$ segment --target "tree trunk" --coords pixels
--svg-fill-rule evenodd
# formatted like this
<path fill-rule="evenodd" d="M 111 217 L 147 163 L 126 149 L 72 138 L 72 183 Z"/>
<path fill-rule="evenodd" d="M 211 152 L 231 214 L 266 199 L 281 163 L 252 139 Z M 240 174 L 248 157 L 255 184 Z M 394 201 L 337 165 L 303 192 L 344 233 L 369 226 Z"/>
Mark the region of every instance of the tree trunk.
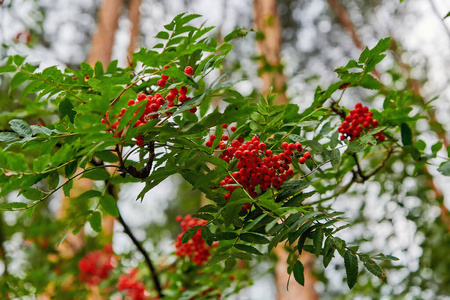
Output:
<path fill-rule="evenodd" d="M 261 93 L 266 94 L 271 86 L 273 86 L 273 92 L 278 93 L 277 102 L 279 104 L 286 104 L 289 102 L 285 94 L 285 77 L 283 73 L 283 68 L 281 64 L 280 51 L 282 39 L 281 27 L 280 25 L 279 16 L 276 9 L 276 0 L 254 0 L 253 4 L 254 12 L 254 23 L 255 29 L 257 29 L 261 38 L 258 38 L 257 45 L 260 57 L 260 75 L 262 82 Z"/>
<path fill-rule="evenodd" d="M 118 27 L 118 22 L 121 12 L 123 4 L 123 0 L 103 0 L 100 8 L 98 12 L 98 22 L 97 29 L 92 38 L 91 49 L 86 62 L 93 66 L 98 60 L 105 66 L 111 61 L 112 51 L 115 39 L 115 34 Z"/>
<path fill-rule="evenodd" d="M 133 62 L 132 58 L 131 53 L 135 52 L 136 48 L 137 48 L 138 44 L 140 29 L 140 16 L 139 9 L 141 4 L 141 0 L 130 0 L 129 3 L 129 18 L 131 26 L 130 33 L 130 40 L 127 53 L 128 55 L 128 62 L 129 66 L 132 66 Z"/>
<path fill-rule="evenodd" d="M 261 93 L 266 94 L 273 85 L 274 92 L 279 94 L 276 100 L 276 104 L 288 104 L 289 102 L 285 94 L 285 89 L 286 79 L 283 73 L 283 68 L 281 64 L 281 58 L 280 53 L 282 38 L 282 32 L 275 0 L 254 0 L 253 4 L 254 10 L 254 25 L 259 34 L 262 38 L 258 39 L 257 46 L 260 56 L 260 75 L 262 82 Z M 314 300 L 319 299 L 318 295 L 314 288 L 315 279 L 311 272 L 313 268 L 315 259 L 313 255 L 304 251 L 300 258 L 304 266 L 305 282 L 305 287 L 300 286 L 294 279 L 289 281 L 288 290 L 286 286 L 289 276 L 287 272 L 287 262 L 288 254 L 282 243 L 275 248 L 275 254 L 279 257 L 275 267 L 275 282 L 277 293 L 277 300 L 286 300 L 295 299 Z"/>

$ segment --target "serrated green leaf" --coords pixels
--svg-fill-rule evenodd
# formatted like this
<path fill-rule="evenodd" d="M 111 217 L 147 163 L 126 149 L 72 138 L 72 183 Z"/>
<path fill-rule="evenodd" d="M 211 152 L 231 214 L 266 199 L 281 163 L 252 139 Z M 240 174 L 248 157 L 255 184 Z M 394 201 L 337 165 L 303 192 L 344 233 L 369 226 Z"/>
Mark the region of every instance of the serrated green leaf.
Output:
<path fill-rule="evenodd" d="M 119 217 L 119 212 L 116 201 L 113 196 L 109 194 L 105 194 L 102 198 L 100 202 L 101 205 L 106 212 L 111 215 L 115 217 Z"/>
<path fill-rule="evenodd" d="M 19 135 L 13 132 L 0 132 L 0 142 L 5 142 L 7 143 L 12 142 L 18 140 L 19 140 Z"/>
<path fill-rule="evenodd" d="M 46 154 L 41 156 L 40 156 L 33 161 L 33 171 L 36 172 L 40 172 L 44 171 L 46 167 L 50 164 L 51 156 L 50 154 Z"/>
<path fill-rule="evenodd" d="M 0 210 L 9 210 L 22 209 L 27 207 L 27 204 L 22 202 L 9 202 L 11 203 L 0 204 Z"/>
<path fill-rule="evenodd" d="M 362 261 L 365 268 L 371 273 L 383 281 L 386 282 L 387 278 L 385 273 L 379 266 L 376 262 L 369 258 L 368 257 L 360 256 L 361 261 Z"/>
<path fill-rule="evenodd" d="M 182 238 L 182 242 L 183 244 L 189 241 L 198 231 L 201 227 L 204 227 L 201 225 L 197 225 L 190 228 L 183 234 Z"/>
<path fill-rule="evenodd" d="M 297 260 L 294 265 L 293 270 L 294 277 L 297 282 L 301 285 L 304 286 L 304 267 L 300 260 Z"/>
<path fill-rule="evenodd" d="M 241 240 L 245 241 L 246 242 L 257 244 L 266 244 L 270 242 L 267 238 L 259 234 L 246 232 L 247 233 L 243 233 L 239 236 Z"/>
<path fill-rule="evenodd" d="M 66 98 L 60 102 L 59 107 L 59 111 L 62 119 L 66 116 L 68 116 L 70 121 L 74 124 L 74 120 L 76 113 L 74 110 L 74 107 L 70 100 L 67 98 Z"/>
<path fill-rule="evenodd" d="M 408 146 L 413 144 L 412 136 L 412 132 L 410 128 L 406 123 L 402 123 L 401 126 L 401 134 L 402 142 L 404 146 Z"/>
<path fill-rule="evenodd" d="M 14 90 L 20 85 L 30 78 L 30 77 L 27 73 L 23 73 L 19 72 L 15 74 L 11 81 L 10 86 L 10 90 L 12 91 Z"/>
<path fill-rule="evenodd" d="M 221 232 L 216 234 L 216 238 L 218 241 L 223 240 L 233 240 L 237 238 L 238 237 L 237 233 L 233 232 Z"/>
<path fill-rule="evenodd" d="M 40 200 L 43 196 L 44 198 L 44 193 L 41 191 L 37 189 L 33 188 L 30 188 L 22 192 L 22 195 L 26 198 L 30 200 Z"/>
<path fill-rule="evenodd" d="M 346 271 L 347 279 L 347 283 L 350 289 L 356 284 L 358 275 L 358 259 L 355 253 L 354 253 L 350 250 L 346 250 L 344 257 L 344 262 Z"/>
<path fill-rule="evenodd" d="M 320 229 L 317 229 L 313 237 L 314 250 L 314 254 L 318 257 L 320 254 L 322 250 L 322 246 L 324 237 L 324 233 L 323 228 L 318 228 Z"/>
<path fill-rule="evenodd" d="M 214 240 L 214 236 L 210 230 L 207 226 L 204 226 L 201 230 L 201 236 L 209 246 L 211 246 Z"/>
<path fill-rule="evenodd" d="M 89 219 L 89 222 L 93 230 L 99 233 L 102 231 L 102 215 L 100 211 L 94 211 Z"/>
<path fill-rule="evenodd" d="M 106 180 L 110 178 L 110 175 L 105 169 L 101 168 L 95 168 L 97 169 L 93 169 L 84 173 L 81 178 L 85 178 L 95 180 Z"/>
<path fill-rule="evenodd" d="M 262 255 L 262 253 L 254 247 L 249 245 L 241 244 L 237 244 L 233 245 L 236 249 L 247 252 L 258 255 Z"/>
<path fill-rule="evenodd" d="M 30 137 L 32 134 L 32 130 L 28 123 L 23 120 L 19 119 L 12 119 L 9 123 L 11 127 L 11 129 L 23 137 Z"/>

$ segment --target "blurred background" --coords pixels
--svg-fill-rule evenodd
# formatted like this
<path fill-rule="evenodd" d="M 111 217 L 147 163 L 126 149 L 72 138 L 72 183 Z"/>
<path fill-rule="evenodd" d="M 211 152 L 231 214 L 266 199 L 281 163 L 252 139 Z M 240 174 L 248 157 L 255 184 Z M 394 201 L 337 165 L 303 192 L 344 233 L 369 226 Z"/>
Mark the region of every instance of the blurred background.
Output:
<path fill-rule="evenodd" d="M 41 63 L 41 68 L 55 65 L 77 69 L 82 60 L 92 63 L 100 59 L 104 64 L 116 59 L 120 67 L 127 67 L 131 59 L 130 52 L 157 44 L 153 37 L 176 15 L 183 12 L 202 14 L 201 22 L 217 27 L 212 33 L 218 40 L 238 26 L 262 31 L 234 42 L 235 48 L 226 59 L 224 71 L 242 94 L 254 97 L 268 90 L 268 82 L 275 82 L 275 91 L 280 93 L 280 97 L 304 109 L 312 103 L 314 92 L 318 85 L 325 87 L 336 81 L 335 68 L 346 64 L 349 59 L 356 59 L 365 46 L 373 47 L 380 39 L 391 35 L 393 41 L 388 55 L 377 70 L 382 83 L 397 89 L 410 89 L 426 103 L 436 97 L 434 104 L 436 108 L 429 117 L 435 127 L 432 133 L 427 122 L 417 122 L 416 137 L 431 145 L 440 140 L 447 146 L 450 110 L 450 18 L 443 19 L 450 11 L 450 2 L 446 0 L 296 0 L 163 0 L 83 0 L 73 1 L 51 0 L 0 0 L 0 59 L 16 54 L 27 56 L 27 61 Z M 286 295 L 284 278 L 280 280 L 276 257 L 251 266 L 254 285 L 240 291 L 233 299 L 248 300 L 291 299 L 450 299 L 450 180 L 443 177 L 431 166 L 413 177 L 414 164 L 400 159 L 387 166 L 389 177 L 382 175 L 352 189 L 349 194 L 323 204 L 344 212 L 355 225 L 341 232 L 341 236 L 348 241 L 361 244 L 360 250 L 386 253 L 398 257 L 400 261 L 384 264 L 389 282 L 384 284 L 367 272 L 361 272 L 357 285 L 350 291 L 344 283 L 345 273 L 342 260 L 333 261 L 326 270 L 319 261 L 311 260 L 306 271 L 310 273 L 310 284 L 303 288 L 293 288 Z M 173 250 L 173 240 L 180 230 L 175 220 L 176 215 L 195 212 L 203 201 L 200 193 L 191 190 L 191 186 L 174 175 L 152 191 L 142 203 L 135 201 L 141 188 L 138 184 L 126 184 L 121 187 L 118 204 L 125 219 L 156 262 Z M 52 232 L 52 227 L 44 221 L 40 223 L 28 222 L 25 216 L 17 213 L 3 212 L 1 223 L 2 261 L 0 275 L 6 272 L 4 261 L 8 261 L 8 272 L 25 279 L 30 269 L 30 254 L 23 251 L 21 246 L 33 230 Z M 361 101 L 372 108 L 382 109 L 383 98 L 377 94 L 352 88 L 340 103 L 348 108 Z M 11 115 L 10 104 L 14 96 L 9 91 L 7 78 L 0 78 L 0 127 L 4 129 Z M 113 245 L 115 253 L 130 253 L 134 247 L 120 224 L 113 224 Z M 54 220 L 61 210 L 62 202 L 60 196 L 53 199 L 42 213 L 45 218 Z M 86 225 L 86 235 L 94 240 L 96 234 Z M 136 254 L 135 260 L 142 259 Z"/>

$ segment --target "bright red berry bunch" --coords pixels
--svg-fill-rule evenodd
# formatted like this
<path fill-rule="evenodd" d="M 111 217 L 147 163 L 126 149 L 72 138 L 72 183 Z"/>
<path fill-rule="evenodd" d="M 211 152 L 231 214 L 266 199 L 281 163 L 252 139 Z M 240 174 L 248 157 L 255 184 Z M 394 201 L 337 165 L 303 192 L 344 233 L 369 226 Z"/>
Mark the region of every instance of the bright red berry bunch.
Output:
<path fill-rule="evenodd" d="M 119 278 L 118 282 L 116 286 L 117 289 L 122 292 L 126 292 L 127 299 L 138 300 L 143 300 L 148 298 L 150 294 L 146 289 L 144 284 L 134 277 L 138 274 L 138 269 L 133 269 L 127 274 L 121 274 Z"/>
<path fill-rule="evenodd" d="M 182 258 L 186 256 L 191 258 L 194 263 L 200 265 L 207 261 L 211 255 L 210 250 L 213 247 L 217 246 L 217 242 L 214 242 L 211 247 L 207 245 L 201 236 L 200 228 L 195 235 L 187 242 L 183 244 L 182 239 L 183 234 L 190 228 L 194 226 L 201 225 L 206 225 L 207 221 L 194 218 L 193 219 L 191 215 L 187 215 L 183 218 L 182 216 L 177 216 L 176 221 L 180 223 L 182 229 L 182 233 L 178 234 L 177 239 L 174 245 L 177 249 L 175 250 L 175 254 Z"/>
<path fill-rule="evenodd" d="M 364 106 L 360 103 L 357 103 L 354 109 L 350 110 L 350 114 L 345 117 L 345 121 L 338 127 L 338 130 L 341 135 L 340 139 L 343 140 L 350 138 L 350 142 L 360 137 L 361 135 L 371 131 L 379 125 L 378 121 L 373 118 L 373 113 L 369 111 L 368 107 Z M 385 137 L 381 131 L 373 135 L 379 142 L 383 142 L 385 139 Z"/>
<path fill-rule="evenodd" d="M 81 272 L 79 276 L 79 280 L 84 282 L 89 285 L 96 285 L 108 277 L 111 272 L 115 267 L 117 263 L 117 258 L 113 253 L 111 245 L 107 245 L 101 250 L 90 252 L 88 253 L 79 261 L 78 266 Z"/>
<path fill-rule="evenodd" d="M 225 194 L 224 198 L 227 202 L 235 190 L 240 187 L 235 183 L 237 182 L 247 191 L 250 196 L 254 198 L 258 196 L 257 188 L 263 193 L 270 188 L 280 189 L 283 184 L 289 177 L 293 176 L 293 171 L 290 167 L 294 151 L 302 152 L 303 150 L 301 143 L 290 143 L 284 142 L 281 144 L 282 152 L 275 155 L 272 150 L 268 149 L 266 144 L 260 141 L 259 137 L 255 136 L 249 141 L 245 142 L 242 137 L 232 141 L 228 146 L 224 143 L 225 148 L 219 144 L 219 147 L 224 150 L 220 156 L 221 159 L 229 163 L 236 159 L 238 160 L 236 167 L 240 170 L 234 172 L 230 175 L 227 175 L 219 184 L 230 192 Z M 249 203 L 245 203 L 244 208 L 248 210 L 253 206 Z M 305 152 L 303 159 L 312 157 L 309 152 Z M 222 137 L 222 141 L 227 140 Z"/>
<path fill-rule="evenodd" d="M 128 108 L 145 100 L 146 104 L 145 107 L 139 118 L 132 127 L 142 126 L 149 122 L 150 120 L 159 118 L 161 114 L 157 111 L 166 110 L 175 107 L 179 107 L 184 103 L 191 99 L 191 98 L 187 96 L 188 92 L 188 88 L 185 86 L 181 86 L 180 89 L 176 88 L 172 88 L 164 97 L 163 92 L 152 95 L 138 94 L 137 99 L 131 99 L 127 102 Z M 120 121 L 127 110 L 127 108 L 123 107 L 117 119 L 113 123 L 110 118 L 107 112 L 106 117 L 100 121 L 108 127 L 106 131 L 113 132 L 115 137 L 120 137 L 123 135 L 124 129 L 118 132 L 116 130 Z M 164 88 L 168 79 L 169 81 L 169 76 L 162 74 L 160 80 L 158 80 L 157 85 Z M 144 142 L 143 137 L 140 135 L 135 137 L 137 146 L 143 146 Z M 193 70 L 192 67 L 186 67 L 185 71 L 188 75 L 192 74 Z M 189 111 L 194 114 L 197 110 L 197 107 L 193 107 Z M 164 114 L 168 116 L 172 115 L 173 111 L 165 111 Z M 165 66 L 165 70 L 171 66 Z M 137 112 L 133 115 L 135 116 L 140 112 Z M 188 73 L 192 68 L 192 72 Z"/>

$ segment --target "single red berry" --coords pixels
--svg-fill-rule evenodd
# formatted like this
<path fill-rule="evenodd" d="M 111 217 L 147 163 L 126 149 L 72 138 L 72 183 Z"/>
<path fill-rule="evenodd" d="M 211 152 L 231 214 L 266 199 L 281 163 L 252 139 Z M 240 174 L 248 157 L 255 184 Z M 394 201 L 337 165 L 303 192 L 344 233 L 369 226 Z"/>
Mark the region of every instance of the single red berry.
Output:
<path fill-rule="evenodd" d="M 191 75 L 193 72 L 193 68 L 191 66 L 187 66 L 184 70 L 184 71 L 187 75 Z"/>
<path fill-rule="evenodd" d="M 235 127 L 234 125 L 230 127 L 230 129 L 232 132 L 236 131 L 237 127 L 236 129 L 236 125 Z"/>
<path fill-rule="evenodd" d="M 167 81 L 169 78 L 169 76 L 162 74 L 161 77 L 162 80 Z"/>
<path fill-rule="evenodd" d="M 226 141 L 230 138 L 226 135 L 223 135 L 221 138 L 221 140 Z"/>
<path fill-rule="evenodd" d="M 304 164 L 306 162 L 306 158 L 304 157 L 300 157 L 298 160 L 300 164 Z"/>
<path fill-rule="evenodd" d="M 139 146 L 143 146 L 144 144 L 144 140 L 143 139 L 140 139 L 136 140 L 136 145 Z"/>
<path fill-rule="evenodd" d="M 303 156 L 304 156 L 305 159 L 310 159 L 311 157 L 311 156 L 310 152 L 305 152 Z"/>
<path fill-rule="evenodd" d="M 189 112 L 194 113 L 197 111 L 197 107 L 196 107 L 189 109 Z"/>
<path fill-rule="evenodd" d="M 157 81 L 157 85 L 161 87 L 165 87 L 166 83 L 166 81 L 162 79 L 161 79 Z"/>
<path fill-rule="evenodd" d="M 223 125 L 222 123 L 222 128 L 225 129 L 229 128 L 228 127 L 228 124 L 224 123 Z"/>
<path fill-rule="evenodd" d="M 145 94 L 141 93 L 139 93 L 137 97 L 137 100 L 140 101 L 141 101 L 147 98 Z"/>
<path fill-rule="evenodd" d="M 185 95 L 187 92 L 187 87 L 186 86 L 182 86 L 180 89 L 180 94 Z"/>
<path fill-rule="evenodd" d="M 129 106 L 133 106 L 135 104 L 135 100 L 131 99 L 130 99 L 127 104 Z"/>
<path fill-rule="evenodd" d="M 287 142 L 283 142 L 282 144 L 281 142 L 281 148 L 285 150 L 288 148 L 289 144 Z"/>

